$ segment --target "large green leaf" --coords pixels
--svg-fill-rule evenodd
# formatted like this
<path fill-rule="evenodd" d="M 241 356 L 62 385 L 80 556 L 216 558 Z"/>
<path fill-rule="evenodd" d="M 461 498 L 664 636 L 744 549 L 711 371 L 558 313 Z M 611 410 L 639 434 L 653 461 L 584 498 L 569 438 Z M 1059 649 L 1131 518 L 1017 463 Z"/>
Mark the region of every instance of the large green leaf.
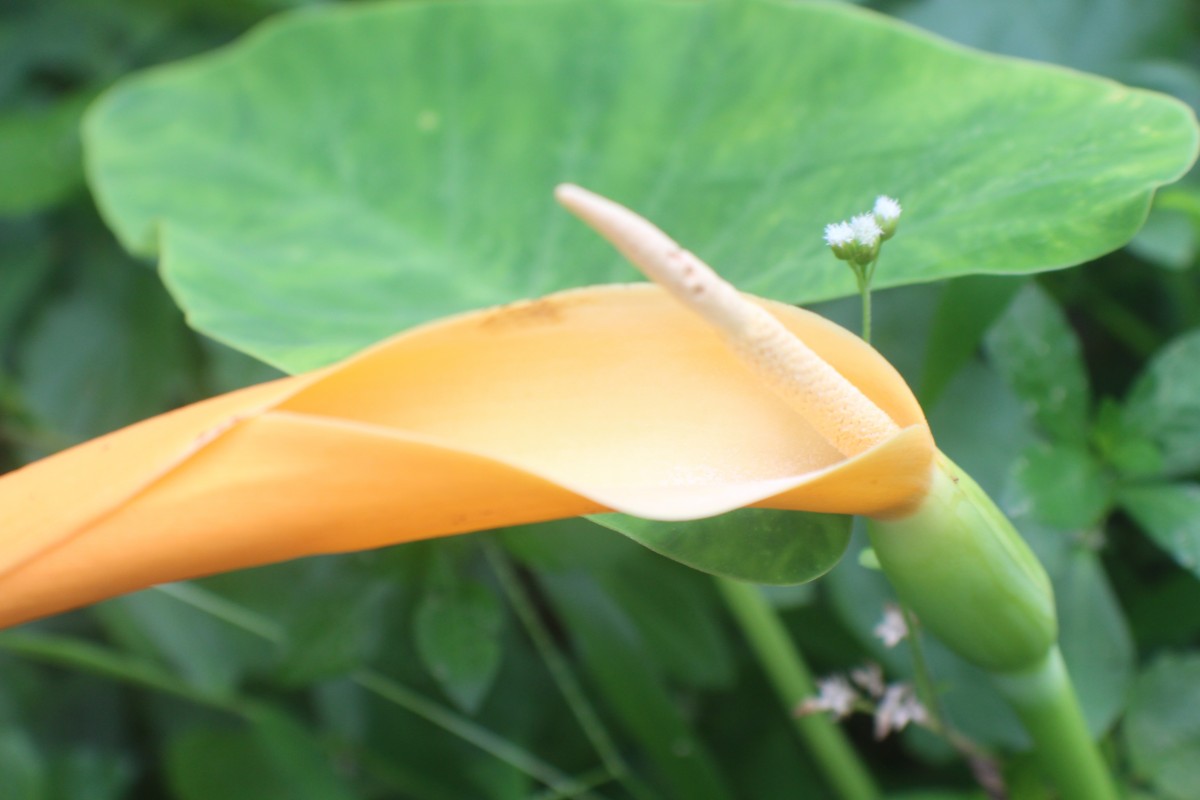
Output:
<path fill-rule="evenodd" d="M 906 206 L 901 235 L 890 243 L 876 285 L 898 285 L 978 272 L 1019 273 L 1078 264 L 1127 242 L 1143 221 L 1153 188 L 1185 172 L 1197 148 L 1194 116 L 1179 102 L 1060 69 L 974 53 L 870 13 L 835 4 L 552 0 L 545 2 L 404 3 L 321 10 L 284 17 L 222 52 L 125 80 L 93 107 L 84 129 L 89 176 L 102 209 L 124 243 L 137 253 L 160 256 L 164 277 L 198 329 L 292 371 L 327 363 L 393 331 L 442 314 L 580 284 L 629 279 L 633 274 L 602 242 L 552 205 L 550 189 L 564 179 L 582 183 L 643 211 L 749 291 L 802 302 L 853 293 L 851 273 L 822 249 L 820 226 L 866 208 L 877 192 L 896 194 Z"/>
<path fill-rule="evenodd" d="M 606 514 L 590 517 L 595 523 L 619 532 L 661 554 L 704 572 L 756 583 L 780 585 L 805 583 L 823 575 L 838 562 L 846 549 L 850 534 L 850 517 L 757 509 L 740 509 L 717 517 L 685 522 L 659 522 L 618 514 Z"/>

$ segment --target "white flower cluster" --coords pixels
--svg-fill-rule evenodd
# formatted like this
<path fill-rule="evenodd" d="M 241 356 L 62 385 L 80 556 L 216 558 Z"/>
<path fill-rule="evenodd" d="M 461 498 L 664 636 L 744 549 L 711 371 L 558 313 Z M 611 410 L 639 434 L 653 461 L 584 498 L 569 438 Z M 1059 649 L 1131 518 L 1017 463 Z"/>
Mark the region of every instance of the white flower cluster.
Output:
<path fill-rule="evenodd" d="M 824 240 L 838 258 L 850 262 L 853 267 L 861 269 L 874 262 L 878 255 L 881 243 L 894 235 L 902 209 L 898 201 L 883 194 L 876 198 L 872 212 L 857 215 L 848 220 L 825 225 Z"/>
<path fill-rule="evenodd" d="M 887 603 L 884 607 L 883 619 L 874 627 L 873 632 L 884 644 L 889 649 L 893 648 L 908 635 L 908 627 L 902 611 L 895 604 Z"/>
<path fill-rule="evenodd" d="M 801 716 L 827 711 L 840 720 L 857 711 L 874 714 L 874 731 L 877 739 L 884 739 L 890 732 L 902 730 L 910 724 L 924 724 L 929 722 L 929 714 L 918 698 L 912 685 L 900 682 L 889 684 L 885 683 L 882 668 L 875 662 L 850 670 L 848 678 L 841 674 L 834 674 L 817 681 L 817 696 L 804 699 L 795 710 L 796 715 Z M 884 607 L 884 619 L 874 630 L 888 648 L 893 647 L 909 634 L 902 611 L 892 603 Z"/>
<path fill-rule="evenodd" d="M 839 719 L 846 718 L 856 711 L 874 714 L 874 731 L 877 739 L 884 739 L 889 733 L 901 731 L 910 724 L 926 724 L 929 720 L 928 712 L 918 699 L 912 685 L 904 683 L 885 684 L 882 671 L 878 664 L 871 663 L 851 671 L 849 679 L 838 673 L 817 681 L 817 695 L 804 700 L 795 710 L 797 717 L 827 711 Z"/>

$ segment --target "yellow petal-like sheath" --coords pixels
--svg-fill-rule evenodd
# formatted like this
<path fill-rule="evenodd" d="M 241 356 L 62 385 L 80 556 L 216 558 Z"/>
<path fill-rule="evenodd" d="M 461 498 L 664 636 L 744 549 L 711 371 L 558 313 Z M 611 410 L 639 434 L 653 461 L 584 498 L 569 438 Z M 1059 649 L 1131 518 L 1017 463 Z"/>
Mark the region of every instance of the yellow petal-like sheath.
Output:
<path fill-rule="evenodd" d="M 924 494 L 934 450 L 921 410 L 895 369 L 857 337 L 810 313 L 770 301 L 755 300 L 896 422 L 898 433 L 851 459 L 844 456 L 769 387 L 748 378 L 747 371 L 717 332 L 655 285 L 591 287 L 444 320 L 398 335 L 330 368 L 215 398 L 135 425 L 23 468 L 0 479 L 0 626 L 11 625 L 153 584 L 320 553 L 348 551 L 438 536 L 610 510 L 661 519 L 695 519 L 747 505 L 884 516 L 906 512 Z"/>

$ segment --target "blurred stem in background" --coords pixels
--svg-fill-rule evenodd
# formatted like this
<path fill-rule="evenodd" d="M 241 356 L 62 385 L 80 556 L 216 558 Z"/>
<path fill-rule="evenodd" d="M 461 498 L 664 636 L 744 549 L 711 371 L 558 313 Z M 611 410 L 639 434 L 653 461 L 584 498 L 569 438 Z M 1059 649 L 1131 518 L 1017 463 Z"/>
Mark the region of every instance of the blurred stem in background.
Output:
<path fill-rule="evenodd" d="M 805 698 L 813 696 L 816 691 L 810 670 L 775 609 L 770 605 L 757 586 L 725 578 L 716 578 L 717 586 L 730 611 L 742 630 L 786 709 L 793 709 Z M 848 740 L 843 730 L 829 717 L 822 713 L 800 716 L 793 715 L 793 723 L 826 780 L 844 800 L 868 800 L 881 796 L 870 772 Z"/>

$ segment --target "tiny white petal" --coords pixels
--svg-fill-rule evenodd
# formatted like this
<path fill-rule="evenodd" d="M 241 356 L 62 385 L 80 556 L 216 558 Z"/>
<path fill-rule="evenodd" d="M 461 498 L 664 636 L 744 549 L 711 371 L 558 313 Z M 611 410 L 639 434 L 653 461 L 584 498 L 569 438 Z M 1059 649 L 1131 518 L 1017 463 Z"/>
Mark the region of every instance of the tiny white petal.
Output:
<path fill-rule="evenodd" d="M 853 241 L 855 233 L 852 227 L 845 221 L 826 225 L 824 232 L 824 239 L 827 245 L 831 247 L 838 247 L 846 245 Z"/>
<path fill-rule="evenodd" d="M 832 675 L 817 682 L 818 693 L 816 697 L 806 699 L 797 710 L 797 715 L 804 715 L 822 711 L 828 711 L 834 714 L 839 719 L 848 716 L 854 709 L 855 703 L 858 699 L 858 694 L 843 675 Z"/>
<path fill-rule="evenodd" d="M 908 635 L 908 628 L 901 610 L 893 604 L 889 603 L 885 605 L 883 618 L 880 623 L 876 625 L 873 631 L 876 636 L 883 641 L 884 645 L 889 649 L 894 647 Z"/>
<path fill-rule="evenodd" d="M 853 683 L 866 692 L 873 698 L 879 698 L 884 692 L 885 688 L 882 669 L 880 665 L 872 662 L 851 671 L 850 676 Z"/>
<path fill-rule="evenodd" d="M 883 232 L 874 216 L 870 214 L 862 214 L 851 218 L 850 225 L 856 242 L 865 247 L 873 247 L 882 236 Z"/>
<path fill-rule="evenodd" d="M 885 195 L 881 195 L 876 198 L 873 210 L 874 215 L 878 218 L 885 221 L 893 221 L 899 218 L 902 212 L 902 207 L 898 201 Z"/>
<path fill-rule="evenodd" d="M 876 710 L 874 731 L 877 739 L 883 739 L 889 732 L 902 730 L 910 723 L 922 724 L 928 721 L 928 712 L 916 697 L 912 687 L 906 684 L 893 684 L 887 688 Z"/>

